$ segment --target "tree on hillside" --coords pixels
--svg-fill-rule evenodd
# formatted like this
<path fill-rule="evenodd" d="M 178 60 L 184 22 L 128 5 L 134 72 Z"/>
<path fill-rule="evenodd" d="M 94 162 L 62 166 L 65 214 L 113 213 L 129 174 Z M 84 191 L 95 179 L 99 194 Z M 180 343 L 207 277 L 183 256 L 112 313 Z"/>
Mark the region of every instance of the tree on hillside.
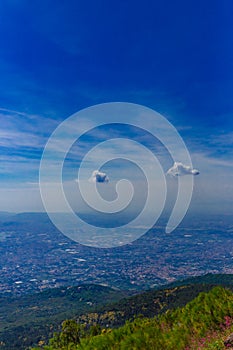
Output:
<path fill-rule="evenodd" d="M 65 320 L 62 324 L 62 330 L 60 333 L 56 333 L 52 339 L 50 341 L 50 345 L 51 345 L 53 349 L 75 349 L 78 344 L 80 343 L 80 338 L 83 334 L 83 326 L 78 324 L 75 320 Z"/>

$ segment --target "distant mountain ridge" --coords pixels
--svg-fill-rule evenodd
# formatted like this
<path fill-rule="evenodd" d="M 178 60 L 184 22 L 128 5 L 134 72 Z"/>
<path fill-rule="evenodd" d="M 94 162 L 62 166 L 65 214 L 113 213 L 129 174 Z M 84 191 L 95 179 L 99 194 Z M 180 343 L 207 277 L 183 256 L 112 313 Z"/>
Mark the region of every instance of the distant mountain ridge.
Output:
<path fill-rule="evenodd" d="M 10 219 L 16 215 L 17 214 L 9 212 L 1 211 L 0 212 L 0 221 L 2 222 L 10 220 Z"/>
<path fill-rule="evenodd" d="M 215 274 L 210 273 L 200 276 L 196 276 L 183 279 L 164 285 L 165 288 L 172 288 L 178 286 L 186 285 L 199 284 L 203 283 L 206 284 L 218 285 L 227 286 L 233 286 L 233 274 Z M 161 286 L 157 289 L 159 289 L 163 288 L 163 286 Z"/>

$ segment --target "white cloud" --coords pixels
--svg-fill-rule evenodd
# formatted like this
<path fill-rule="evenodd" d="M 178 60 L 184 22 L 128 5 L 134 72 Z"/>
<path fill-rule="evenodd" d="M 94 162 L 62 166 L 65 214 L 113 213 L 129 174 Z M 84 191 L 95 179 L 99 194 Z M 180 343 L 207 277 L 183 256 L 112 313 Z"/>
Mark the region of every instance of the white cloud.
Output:
<path fill-rule="evenodd" d="M 90 182 L 103 183 L 108 183 L 109 181 L 109 179 L 106 173 L 101 172 L 98 170 L 94 170 L 96 171 L 93 171 L 91 178 L 89 180 Z"/>
<path fill-rule="evenodd" d="M 167 174 L 172 176 L 176 176 L 193 175 L 198 175 L 199 173 L 200 172 L 196 169 L 193 169 L 192 167 L 182 164 L 184 163 L 178 162 L 174 162 L 173 166 L 167 171 Z"/>

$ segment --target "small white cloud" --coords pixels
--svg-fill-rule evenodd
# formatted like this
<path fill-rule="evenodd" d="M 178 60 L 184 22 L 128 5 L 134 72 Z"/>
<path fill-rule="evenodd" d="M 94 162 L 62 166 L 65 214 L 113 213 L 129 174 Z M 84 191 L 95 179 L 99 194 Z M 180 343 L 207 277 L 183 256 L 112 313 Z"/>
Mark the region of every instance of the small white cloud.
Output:
<path fill-rule="evenodd" d="M 193 175 L 198 175 L 199 173 L 200 172 L 196 169 L 194 169 L 189 166 L 182 164 L 184 163 L 178 162 L 174 162 L 174 164 L 167 172 L 167 174 L 175 177 L 176 176 Z"/>
<path fill-rule="evenodd" d="M 103 183 L 108 183 L 109 181 L 109 179 L 106 173 L 101 172 L 98 170 L 94 170 L 96 171 L 93 171 L 91 178 L 89 180 L 90 182 Z"/>

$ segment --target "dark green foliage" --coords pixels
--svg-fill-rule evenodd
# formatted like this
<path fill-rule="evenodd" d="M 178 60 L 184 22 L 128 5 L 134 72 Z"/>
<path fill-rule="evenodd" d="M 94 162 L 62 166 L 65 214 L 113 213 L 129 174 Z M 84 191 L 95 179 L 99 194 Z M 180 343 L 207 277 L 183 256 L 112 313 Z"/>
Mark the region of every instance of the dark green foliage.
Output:
<path fill-rule="evenodd" d="M 152 317 L 156 315 L 164 313 L 168 310 L 184 306 L 193 299 L 201 292 L 209 292 L 213 287 L 213 285 L 203 284 L 195 284 L 193 285 L 174 287 L 171 289 L 167 289 L 148 291 L 141 294 L 126 298 L 112 304 L 106 305 L 94 314 L 87 314 L 77 317 L 78 322 L 91 324 L 96 322 L 103 327 L 109 326 L 110 327 L 116 327 L 124 324 L 126 320 L 131 320 L 141 315 L 145 317 Z"/>
<path fill-rule="evenodd" d="M 50 344 L 53 349 L 61 349 L 59 350 L 66 349 L 75 349 L 76 347 L 80 342 L 80 337 L 83 336 L 83 326 L 76 324 L 78 323 L 74 320 L 65 320 L 62 324 L 62 329 L 60 333 L 56 333 L 54 337 L 50 340 Z"/>
<path fill-rule="evenodd" d="M 100 332 L 99 326 L 106 329 L 118 327 L 124 324 L 126 320 L 132 320 L 136 317 L 142 316 L 150 318 L 156 315 L 162 314 L 171 309 L 184 306 L 193 299 L 201 292 L 207 292 L 214 286 L 208 282 L 220 281 L 220 274 L 215 278 L 210 275 L 200 277 L 201 284 L 197 284 L 198 278 L 195 278 L 195 284 L 183 285 L 178 287 L 173 285 L 174 288 L 148 291 L 143 293 L 129 298 L 121 299 L 126 293 L 121 291 L 116 291 L 107 287 L 92 285 L 86 285 L 78 287 L 53 289 L 44 292 L 13 299 L 0 298 L 0 311 L 4 316 L 0 321 L 0 340 L 6 345 L 0 347 L 4 350 L 9 350 L 13 349 L 22 350 L 39 343 L 47 343 L 48 339 L 52 337 L 55 332 L 61 330 L 60 325 L 63 320 L 72 318 L 78 321 L 78 323 L 87 325 L 87 331 L 94 336 Z M 223 284 L 229 284 L 231 280 L 231 275 L 222 275 Z M 220 317 L 217 311 L 213 311 L 214 317 Z M 205 278 L 208 283 L 204 284 Z M 113 303 L 114 300 L 121 300 Z"/>
<path fill-rule="evenodd" d="M 65 327 L 58 337 L 57 334 L 54 339 L 50 342 L 50 346 L 44 349 L 50 350 L 61 349 L 94 350 L 107 350 L 111 349 L 118 350 L 126 350 L 130 349 L 135 350 L 183 350 L 188 346 L 192 339 L 199 338 L 205 336 L 210 330 L 219 329 L 223 323 L 225 316 L 233 318 L 233 293 L 220 287 L 217 287 L 207 293 L 201 293 L 192 301 L 182 308 L 179 308 L 173 311 L 168 311 L 163 315 L 151 319 L 145 318 L 138 318 L 131 322 L 127 321 L 124 326 L 113 330 L 102 330 L 101 334 L 95 336 L 88 334 L 83 334 L 76 342 L 72 339 L 70 343 L 67 343 L 67 339 L 71 339 L 71 335 L 68 331 L 68 338 Z M 66 343 L 60 343 L 60 347 L 57 347 L 57 339 L 64 339 Z M 72 347 L 76 344 L 75 348 Z"/>
<path fill-rule="evenodd" d="M 81 339 L 81 343 L 77 347 L 77 349 L 93 350 L 104 349 L 124 350 L 128 349 L 137 350 L 175 350 L 184 350 L 189 344 L 193 338 L 201 338 L 211 330 L 220 328 L 224 321 L 224 316 L 228 316 L 233 317 L 233 293 L 218 286 L 208 293 L 200 293 L 199 296 L 189 303 L 183 308 L 179 308 L 174 311 L 170 311 L 156 318 L 151 319 L 143 318 L 137 319 L 132 322 L 128 322 L 122 327 L 94 337 L 88 337 Z"/>
<path fill-rule="evenodd" d="M 207 274 L 202 276 L 198 276 L 187 278 L 183 280 L 176 281 L 165 286 L 165 288 L 171 288 L 179 286 L 188 285 L 202 284 L 217 285 L 233 287 L 233 274 L 215 274 L 209 273 Z"/>
<path fill-rule="evenodd" d="M 90 328 L 89 332 L 91 336 L 95 336 L 100 334 L 101 332 L 101 326 L 99 325 L 92 325 Z"/>
<path fill-rule="evenodd" d="M 7 350 L 15 349 L 20 350 L 36 344 L 40 341 L 46 341 L 53 336 L 54 332 L 59 330 L 61 322 L 65 319 L 77 317 L 85 312 L 95 311 L 97 307 L 120 299 L 127 294 L 126 292 L 114 290 L 108 287 L 96 285 L 85 285 L 76 287 L 65 287 L 47 290 L 43 292 L 16 298 L 8 298 L 4 297 L 0 298 L 0 313 L 2 316 L 0 319 L 0 339 L 5 345 L 0 348 Z"/>

